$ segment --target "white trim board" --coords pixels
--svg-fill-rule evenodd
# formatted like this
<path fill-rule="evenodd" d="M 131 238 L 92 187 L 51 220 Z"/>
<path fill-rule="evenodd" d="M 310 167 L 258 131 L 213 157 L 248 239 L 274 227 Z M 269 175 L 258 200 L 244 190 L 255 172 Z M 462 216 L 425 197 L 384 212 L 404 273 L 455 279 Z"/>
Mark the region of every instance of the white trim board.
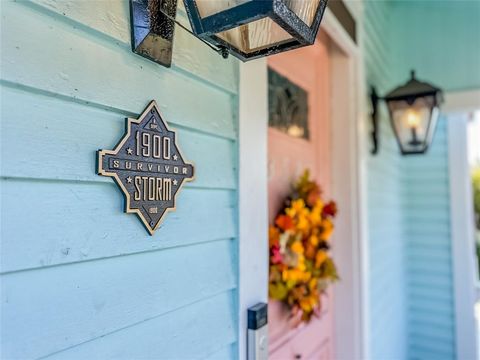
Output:
<path fill-rule="evenodd" d="M 239 320 L 238 325 L 238 351 L 239 359 L 246 359 L 247 339 L 247 309 L 259 302 L 268 303 L 268 230 L 267 173 L 267 141 L 268 119 L 268 83 L 266 58 L 245 63 L 241 63 L 239 71 L 239 148 L 239 189 L 238 198 L 239 204 L 238 291 Z"/>
<path fill-rule="evenodd" d="M 365 142 L 367 138 L 364 133 L 363 114 L 367 113 L 364 101 L 366 91 L 363 78 L 361 50 L 352 40 L 332 13 L 327 8 L 321 26 L 333 42 L 331 63 L 332 103 L 332 179 L 333 198 L 340 204 L 343 218 L 337 218 L 335 236 L 343 240 L 334 243 L 333 250 L 335 260 L 341 272 L 342 281 L 334 286 L 335 298 L 334 314 L 335 322 L 334 336 L 335 344 L 335 358 L 340 360 L 361 359 L 369 358 L 367 317 L 368 311 L 368 252 L 368 231 L 366 195 L 366 178 L 365 165 L 367 156 Z M 361 22 L 361 18 L 356 18 L 357 23 Z"/>
<path fill-rule="evenodd" d="M 474 309 L 476 294 L 475 284 L 476 280 L 475 272 L 476 270 L 475 261 L 473 209 L 470 179 L 468 159 L 468 147 L 467 134 L 468 112 L 447 115 L 448 121 L 448 145 L 449 167 L 451 232 L 455 313 L 456 359 L 476 360 L 478 355 Z"/>
<path fill-rule="evenodd" d="M 480 109 L 480 89 L 472 89 L 474 90 L 458 91 L 454 91 L 446 92 L 445 97 L 445 103 L 441 107 L 441 111 L 445 113 L 460 112 L 466 112 Z"/>

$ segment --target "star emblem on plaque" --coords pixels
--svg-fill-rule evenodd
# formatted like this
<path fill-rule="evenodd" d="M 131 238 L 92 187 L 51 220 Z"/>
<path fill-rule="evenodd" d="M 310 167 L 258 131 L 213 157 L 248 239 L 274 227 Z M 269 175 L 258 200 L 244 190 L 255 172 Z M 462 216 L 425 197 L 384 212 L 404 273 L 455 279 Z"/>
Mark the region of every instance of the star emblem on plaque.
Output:
<path fill-rule="evenodd" d="M 138 119 L 126 118 L 126 133 L 113 150 L 98 150 L 98 174 L 113 178 L 125 196 L 125 212 L 137 214 L 151 235 L 157 230 L 163 218 L 167 212 L 176 209 L 176 196 L 185 182 L 193 180 L 194 176 L 194 165 L 185 161 L 176 142 L 176 133 L 168 127 L 161 116 L 155 101 L 151 101 Z"/>

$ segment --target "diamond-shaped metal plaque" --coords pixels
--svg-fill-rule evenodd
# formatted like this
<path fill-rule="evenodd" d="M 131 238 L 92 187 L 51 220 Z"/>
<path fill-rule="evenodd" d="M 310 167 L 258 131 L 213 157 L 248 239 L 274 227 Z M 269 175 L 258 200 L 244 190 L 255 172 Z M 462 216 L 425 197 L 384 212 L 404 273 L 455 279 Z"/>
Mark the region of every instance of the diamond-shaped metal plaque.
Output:
<path fill-rule="evenodd" d="M 194 176 L 194 165 L 185 161 L 176 142 L 176 133 L 169 128 L 162 118 L 155 101 L 151 102 L 138 119 L 126 118 L 126 132 L 124 136 L 113 150 L 98 150 L 98 175 L 113 177 L 125 196 L 125 213 L 137 213 L 151 236 L 158 228 L 162 219 L 167 212 L 176 209 L 176 196 L 185 182 L 193 180 Z"/>

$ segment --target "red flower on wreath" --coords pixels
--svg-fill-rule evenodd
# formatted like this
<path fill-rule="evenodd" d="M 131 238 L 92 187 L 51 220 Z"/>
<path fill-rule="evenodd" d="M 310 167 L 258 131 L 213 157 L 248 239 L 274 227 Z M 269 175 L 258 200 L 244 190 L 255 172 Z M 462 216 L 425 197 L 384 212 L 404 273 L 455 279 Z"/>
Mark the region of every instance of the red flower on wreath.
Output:
<path fill-rule="evenodd" d="M 324 207 L 322 211 L 322 216 L 324 217 L 329 216 L 334 218 L 337 212 L 337 206 L 335 202 L 333 201 L 329 201 Z"/>
<path fill-rule="evenodd" d="M 275 245 L 271 247 L 271 263 L 274 264 L 278 264 L 282 262 L 283 260 L 283 258 L 280 251 L 280 247 L 277 245 Z"/>

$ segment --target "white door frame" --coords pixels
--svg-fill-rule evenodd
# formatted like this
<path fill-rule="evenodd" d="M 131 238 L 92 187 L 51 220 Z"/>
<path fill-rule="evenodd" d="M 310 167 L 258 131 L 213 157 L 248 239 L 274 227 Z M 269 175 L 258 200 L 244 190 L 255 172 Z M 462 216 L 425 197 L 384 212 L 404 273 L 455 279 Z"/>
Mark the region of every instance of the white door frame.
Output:
<path fill-rule="evenodd" d="M 457 359 L 478 359 L 478 355 L 474 306 L 476 299 L 475 288 L 477 276 L 476 277 L 473 213 L 473 203 L 471 190 L 470 171 L 468 161 L 467 127 L 469 111 L 480 109 L 480 90 L 472 91 L 452 92 L 446 94 L 446 101 L 443 111 L 447 116 L 449 180 L 450 192 L 450 211 L 453 273 L 455 313 L 456 353 Z"/>
<path fill-rule="evenodd" d="M 238 305 L 239 309 L 238 332 L 238 359 L 246 359 L 247 349 L 247 309 L 260 302 L 268 303 L 268 277 L 269 267 L 268 228 L 267 153 L 268 109 L 268 91 L 267 62 L 264 58 L 249 62 L 240 64 L 239 75 L 239 162 L 239 205 L 238 216 L 239 220 L 238 275 Z"/>
<path fill-rule="evenodd" d="M 334 85 L 332 89 L 333 159 L 332 176 L 338 179 L 348 179 L 347 183 L 341 182 L 342 189 L 333 185 L 333 195 L 346 200 L 350 204 L 347 223 L 349 227 L 336 230 L 351 239 L 351 244 L 335 244 L 334 255 L 342 275 L 342 282 L 335 286 L 335 340 L 335 354 L 337 359 L 368 359 L 366 315 L 368 309 L 367 262 L 367 233 L 365 163 L 367 155 L 364 150 L 367 137 L 363 125 L 363 116 L 366 112 L 364 102 L 366 92 L 364 83 L 361 52 L 328 8 L 322 20 L 322 28 L 341 51 L 332 60 L 332 76 Z M 238 351 L 239 359 L 246 359 L 246 323 L 247 309 L 259 302 L 268 302 L 268 235 L 267 162 L 268 99 L 267 63 L 264 58 L 247 63 L 240 64 L 239 77 L 240 86 L 239 95 L 239 278 L 238 286 L 239 292 L 239 336 Z M 359 25 L 361 21 L 357 14 L 356 20 Z"/>
<path fill-rule="evenodd" d="M 367 224 L 362 190 L 367 186 L 362 170 L 362 159 L 366 157 L 363 130 L 362 126 L 364 109 L 363 101 L 365 92 L 360 49 L 351 39 L 335 17 L 327 15 L 322 24 L 324 29 L 335 44 L 331 49 L 331 84 L 332 103 L 331 112 L 332 136 L 332 195 L 339 205 L 340 214 L 336 221 L 335 239 L 333 243 L 333 256 L 339 269 L 341 281 L 334 285 L 334 353 L 335 359 L 345 360 L 366 358 L 366 336 L 364 322 L 368 287 L 365 284 L 364 272 L 366 256 L 366 234 Z M 361 23 L 361 19 L 357 18 L 357 23 Z"/>

